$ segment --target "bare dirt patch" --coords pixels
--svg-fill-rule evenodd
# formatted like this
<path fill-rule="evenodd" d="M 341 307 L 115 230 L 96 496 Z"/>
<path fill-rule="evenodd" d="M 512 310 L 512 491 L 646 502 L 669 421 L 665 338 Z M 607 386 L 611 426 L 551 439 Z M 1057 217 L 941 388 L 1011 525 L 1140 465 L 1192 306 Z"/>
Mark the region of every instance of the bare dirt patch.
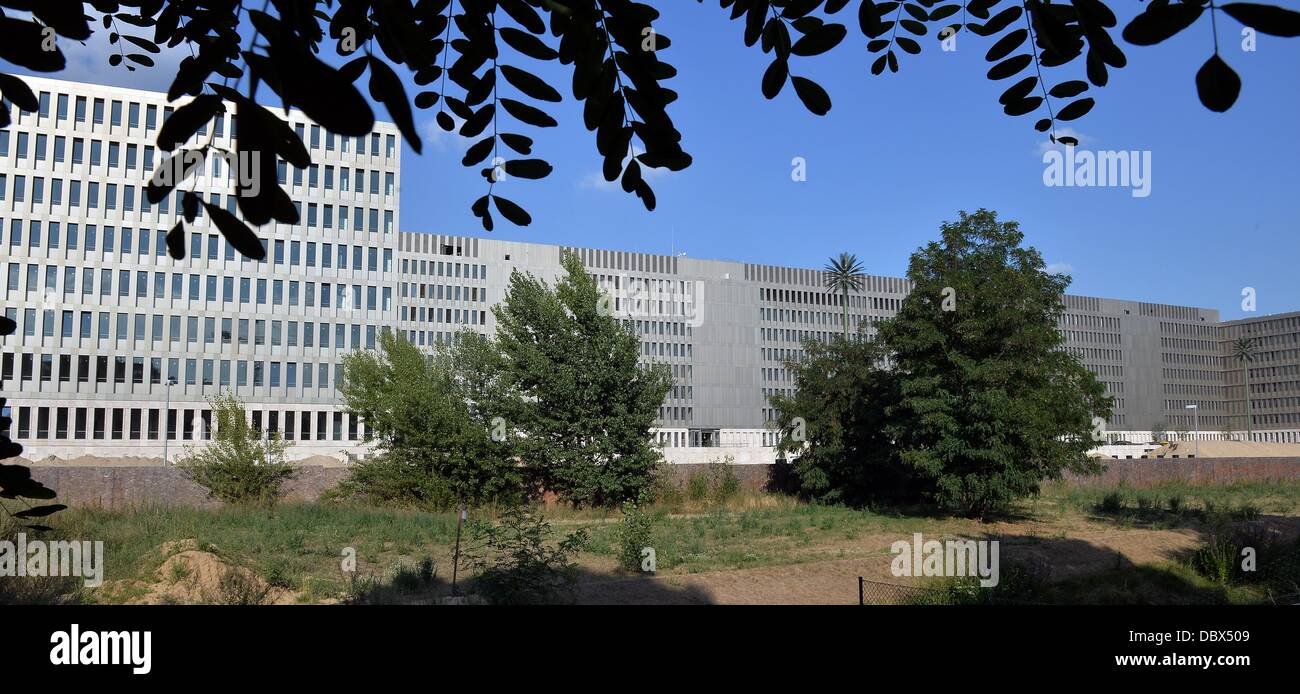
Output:
<path fill-rule="evenodd" d="M 289 604 L 296 602 L 296 593 L 272 586 L 249 569 L 235 565 L 223 558 L 216 547 L 200 548 L 194 538 L 165 542 L 158 550 L 164 559 L 154 573 L 154 582 L 133 581 L 111 586 L 113 591 L 133 594 L 126 602 L 133 604 Z"/>

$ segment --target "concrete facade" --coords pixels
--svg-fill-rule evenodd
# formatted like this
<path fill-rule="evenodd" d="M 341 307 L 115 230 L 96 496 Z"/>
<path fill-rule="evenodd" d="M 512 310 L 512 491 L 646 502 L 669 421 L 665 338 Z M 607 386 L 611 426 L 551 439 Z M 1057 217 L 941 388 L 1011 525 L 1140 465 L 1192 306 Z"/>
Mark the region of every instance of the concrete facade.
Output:
<path fill-rule="evenodd" d="M 669 460 L 688 465 L 731 456 L 737 463 L 773 463 L 770 396 L 795 388 L 783 361 L 800 353 L 802 339 L 830 340 L 842 330 L 838 297 L 826 294 L 819 270 L 400 231 L 400 144 L 395 126 L 378 122 L 374 135 L 358 138 L 333 137 L 294 112 L 288 116 L 314 157 L 310 170 L 281 166 L 280 181 L 303 214 L 299 225 L 271 224 L 259 230 L 268 250 L 265 263 L 240 258 L 203 215 L 186 229 L 188 258 L 167 257 L 163 238 L 179 216 L 179 192 L 160 205 L 147 205 L 143 186 L 162 156 L 153 150 L 158 128 L 170 107 L 162 94 L 30 77 L 42 103 L 38 113 L 15 112 L 15 123 L 0 133 L 0 244 L 4 310 L 20 328 L 0 344 L 0 387 L 11 400 L 14 438 L 27 447 L 26 457 L 160 456 L 167 431 L 171 458 L 208 434 L 206 399 L 230 390 L 247 403 L 255 424 L 295 440 L 294 458 L 362 451 L 365 425 L 339 410 L 335 387 L 343 353 L 374 347 L 379 330 L 397 328 L 422 347 L 445 341 L 463 328 L 489 334 L 496 328 L 491 306 L 504 298 L 511 271 L 526 271 L 551 281 L 559 275 L 562 252 L 574 251 L 610 295 L 609 311 L 641 335 L 642 358 L 670 365 L 675 384 L 661 408 L 656 434 Z M 1116 412 L 1106 427 L 1109 440 L 1191 418 L 1184 405 L 1198 403 L 1202 431 L 1220 427 L 1232 414 L 1217 310 L 1068 295 L 1061 327 L 1066 345 L 1116 396 Z M 875 323 L 895 314 L 911 287 L 905 279 L 871 275 L 849 301 L 850 323 L 872 335 Z M 211 203 L 232 209 L 230 169 L 215 159 L 205 162 L 195 188 Z M 196 138 L 231 147 L 229 113 L 205 128 Z M 1295 344 L 1293 317 L 1275 333 Z M 1300 419 L 1275 418 L 1279 429 L 1300 429 Z"/>

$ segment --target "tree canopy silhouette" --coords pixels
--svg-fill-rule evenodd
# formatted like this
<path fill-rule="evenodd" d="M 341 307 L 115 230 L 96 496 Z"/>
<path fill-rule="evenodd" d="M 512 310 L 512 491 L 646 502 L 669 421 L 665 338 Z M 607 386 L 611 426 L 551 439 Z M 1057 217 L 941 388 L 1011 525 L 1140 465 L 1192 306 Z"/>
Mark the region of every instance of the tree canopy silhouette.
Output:
<path fill-rule="evenodd" d="M 265 254 L 250 225 L 297 222 L 299 214 L 286 192 L 275 183 L 277 158 L 302 169 L 312 164 L 308 151 L 285 119 L 261 105 L 267 88 L 288 108 L 296 108 L 332 133 L 352 137 L 372 132 L 375 116 L 362 90 L 383 106 L 412 150 L 423 148 L 412 110 L 436 109 L 438 126 L 474 140 L 461 161 L 484 177 L 486 190 L 470 207 L 487 231 L 495 226 L 493 210 L 515 226 L 531 223 L 530 213 L 498 192 L 505 175 L 521 179 L 544 179 L 553 167 L 534 153 L 534 138 L 519 131 L 559 125 L 543 108 L 562 99 L 561 91 L 533 72 L 534 65 L 557 62 L 571 71 L 571 96 L 583 104 L 583 125 L 594 133 L 605 176 L 653 210 L 657 201 L 644 169 L 683 170 L 693 162 L 668 111 L 678 94 L 665 85 L 678 71 L 661 57 L 672 41 L 655 29 L 657 0 L 171 0 L 0 0 L 24 17 L 0 16 L 0 59 L 36 72 L 58 72 L 67 65 L 59 41 L 86 41 L 100 24 L 117 50 L 105 59 L 127 70 L 152 67 L 162 50 L 186 51 L 167 94 L 169 98 L 194 97 L 171 114 L 156 137 L 161 150 L 171 152 L 184 145 L 215 115 L 234 109 L 237 152 L 273 152 L 259 162 L 259 185 L 236 184 L 238 216 L 204 202 L 192 190 L 182 193 L 183 218 L 169 236 L 169 253 L 184 257 L 184 228 L 202 205 L 222 234 L 244 255 L 259 259 Z M 856 3 L 856 28 L 865 36 L 873 75 L 900 70 L 899 53 L 918 54 L 925 36 L 947 41 L 963 30 L 989 40 L 987 79 L 1000 82 L 1019 77 L 998 96 L 1004 113 L 1013 116 L 1037 115 L 1034 127 L 1058 143 L 1077 144 L 1071 137 L 1055 135 L 1057 123 L 1081 118 L 1095 106 L 1089 89 L 1107 85 L 1111 70 L 1126 67 L 1127 59 L 1112 34 L 1119 21 L 1104 0 L 904 0 L 718 0 L 719 7 L 743 25 L 743 42 L 772 57 L 761 77 L 761 93 L 772 100 L 789 84 L 810 112 L 824 116 L 832 107 L 831 95 L 811 78 L 793 71 L 801 58 L 825 54 L 843 43 L 850 30 L 838 20 Z M 1124 41 L 1141 47 L 1163 42 L 1209 15 L 1213 51 L 1194 79 L 1203 105 L 1224 112 L 1236 101 L 1242 81 L 1218 53 L 1219 12 L 1256 31 L 1285 38 L 1300 35 L 1300 12 L 1270 5 L 1206 0 L 1153 0 L 1120 32 Z M 37 110 L 37 98 L 19 77 L 0 73 L 0 89 L 6 101 L 23 110 Z M 153 178 L 146 194 L 155 203 L 173 191 L 185 177 Z M 327 50 L 347 59 L 335 67 L 319 57 Z M 409 95 L 398 72 L 403 70 L 420 90 Z M 10 123 L 9 105 L 0 103 L 0 128 Z M 1065 68 L 1081 64 L 1083 74 L 1069 75 Z M 212 142 L 194 144 L 206 154 Z"/>

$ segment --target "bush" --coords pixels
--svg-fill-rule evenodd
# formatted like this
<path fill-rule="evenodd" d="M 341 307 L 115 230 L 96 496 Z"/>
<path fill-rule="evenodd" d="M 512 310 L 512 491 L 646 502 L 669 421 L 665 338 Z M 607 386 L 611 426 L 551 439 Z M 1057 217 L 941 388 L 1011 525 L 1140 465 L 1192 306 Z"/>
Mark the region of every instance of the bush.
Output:
<path fill-rule="evenodd" d="M 294 465 L 285 460 L 284 455 L 290 444 L 277 434 L 265 437 L 247 422 L 243 403 L 230 393 L 214 397 L 210 402 L 216 429 L 209 444 L 203 447 L 191 446 L 185 456 L 175 464 L 184 475 L 207 490 L 209 497 L 229 503 L 273 502 L 280 495 L 282 484 L 296 473 Z"/>
<path fill-rule="evenodd" d="M 1098 507 L 1103 513 L 1114 514 L 1123 512 L 1125 508 L 1125 500 L 1122 493 L 1116 491 L 1107 493 L 1103 498 Z"/>
<path fill-rule="evenodd" d="M 322 499 L 332 501 L 353 500 L 375 505 L 438 512 L 456 508 L 456 498 L 450 484 L 430 471 L 416 464 L 402 462 L 392 457 L 380 455 L 364 459 L 352 459 L 347 477 L 322 495 Z"/>
<path fill-rule="evenodd" d="M 629 572 L 636 573 L 642 571 L 643 550 L 652 546 L 653 518 L 631 502 L 626 502 L 622 507 L 623 519 L 617 531 L 619 546 L 618 558 L 620 567 Z"/>
<path fill-rule="evenodd" d="M 1178 514 L 1182 512 L 1184 508 L 1184 501 L 1182 497 L 1178 495 L 1171 495 L 1168 500 L 1168 508 L 1171 513 Z"/>
<path fill-rule="evenodd" d="M 686 495 L 689 500 L 698 502 L 705 501 L 709 498 L 710 492 L 710 481 L 707 472 L 692 472 L 688 477 L 686 487 Z"/>
<path fill-rule="evenodd" d="M 663 463 L 655 473 L 654 484 L 651 492 L 653 501 L 668 507 L 680 507 L 685 500 L 685 494 L 676 473 L 672 468 L 671 464 Z"/>
<path fill-rule="evenodd" d="M 524 604 L 569 602 L 576 582 L 577 567 L 571 559 L 588 544 L 588 536 L 584 529 L 569 535 L 553 547 L 545 543 L 551 527 L 543 517 L 532 515 L 517 505 L 508 509 L 496 524 L 475 520 L 469 524 L 469 547 L 462 552 L 467 566 L 478 573 L 474 580 L 475 587 L 487 601 L 496 604 Z"/>
<path fill-rule="evenodd" d="M 708 463 L 709 484 L 713 500 L 719 503 L 724 502 L 738 494 L 740 490 L 740 482 L 733 469 L 734 459 L 731 455 L 727 455 L 722 461 L 714 460 Z"/>

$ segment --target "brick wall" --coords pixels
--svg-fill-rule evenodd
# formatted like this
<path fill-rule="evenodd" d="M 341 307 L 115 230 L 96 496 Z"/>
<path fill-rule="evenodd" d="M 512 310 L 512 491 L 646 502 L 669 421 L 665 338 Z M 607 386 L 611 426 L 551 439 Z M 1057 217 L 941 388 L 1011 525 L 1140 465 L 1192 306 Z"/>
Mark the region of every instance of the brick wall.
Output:
<path fill-rule="evenodd" d="M 94 506 L 114 508 L 159 504 L 197 506 L 211 506 L 219 503 L 208 498 L 204 489 L 186 478 L 175 467 L 105 466 L 78 466 L 60 467 L 43 465 L 32 467 L 32 477 L 58 493 L 58 502 L 73 506 Z M 317 466 L 301 466 L 297 474 L 285 484 L 283 499 L 301 501 L 317 499 L 322 491 L 337 484 L 346 474 L 346 469 Z"/>
<path fill-rule="evenodd" d="M 176 468 L 115 466 L 78 466 L 60 467 L 43 465 L 32 468 L 33 477 L 59 493 L 58 502 L 74 506 L 95 506 L 117 508 L 154 504 L 205 506 L 216 505 L 199 486 L 187 480 Z M 1147 487 L 1169 482 L 1183 482 L 1191 485 L 1288 479 L 1300 479 L 1300 458 L 1205 458 L 1201 459 L 1105 460 L 1106 469 L 1101 475 L 1083 478 L 1067 476 L 1065 483 L 1089 486 L 1111 487 L 1123 482 L 1134 487 Z M 317 499 L 322 492 L 338 483 L 346 475 L 347 469 L 309 465 L 300 467 L 298 474 L 286 484 L 284 500 L 308 501 Z M 744 489 L 773 491 L 789 488 L 791 481 L 788 464 L 771 465 L 736 465 L 731 468 Z M 683 484 L 693 474 L 708 474 L 708 465 L 677 465 L 669 468 Z"/>
<path fill-rule="evenodd" d="M 1084 486 L 1113 487 L 1123 482 L 1133 487 L 1148 487 L 1170 482 L 1181 482 L 1193 485 L 1224 484 L 1241 481 L 1293 480 L 1300 479 L 1300 458 L 1286 457 L 1244 457 L 1240 458 L 1200 458 L 1112 460 L 1103 461 L 1107 469 L 1100 475 L 1081 478 L 1072 476 L 1067 477 L 1067 482 Z"/>

